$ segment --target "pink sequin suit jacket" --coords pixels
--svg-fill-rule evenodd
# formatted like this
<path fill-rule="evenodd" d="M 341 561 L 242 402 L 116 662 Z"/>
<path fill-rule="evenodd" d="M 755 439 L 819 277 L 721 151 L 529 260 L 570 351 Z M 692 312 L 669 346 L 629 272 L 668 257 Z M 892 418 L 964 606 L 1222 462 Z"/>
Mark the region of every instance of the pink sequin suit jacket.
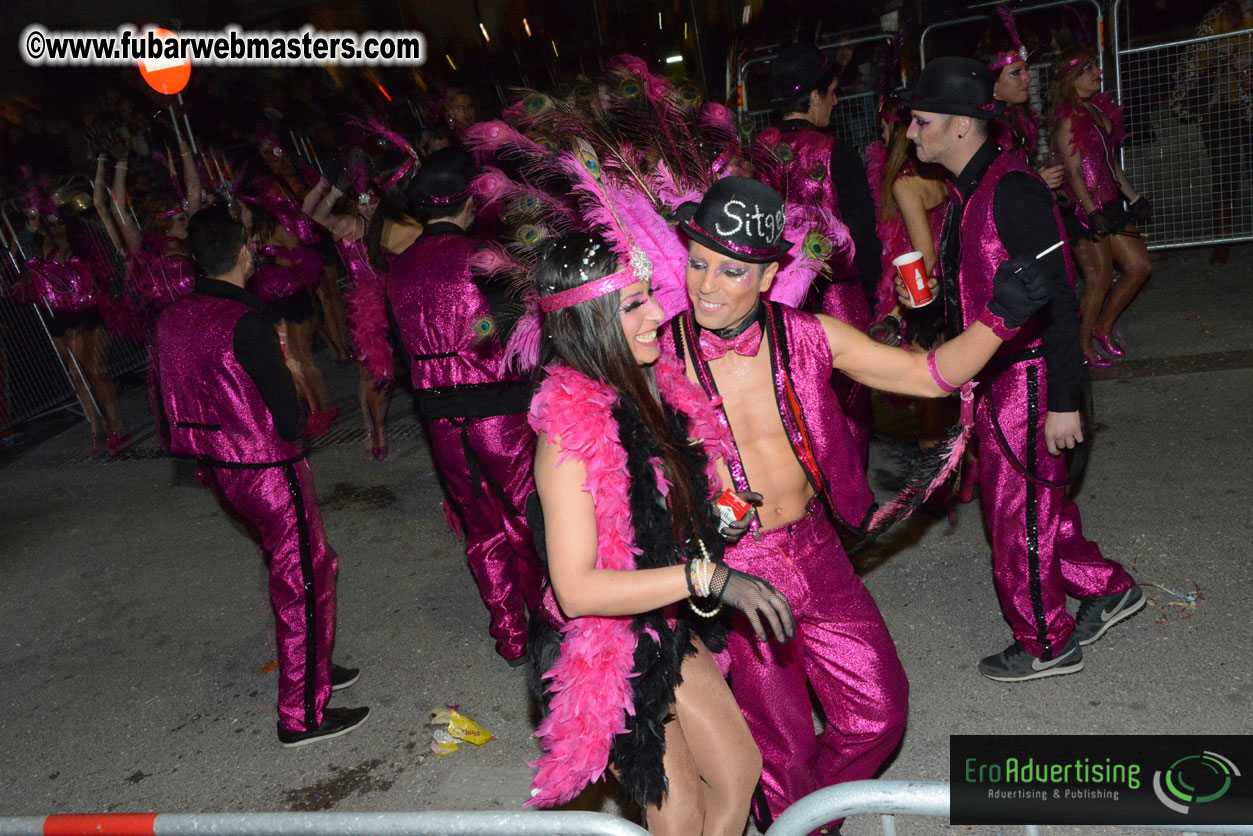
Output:
<path fill-rule="evenodd" d="M 292 441 L 281 437 L 273 415 L 256 382 L 237 357 L 237 332 L 243 320 L 269 347 L 276 375 L 286 371 L 273 329 L 261 316 L 256 298 L 224 282 L 210 280 L 196 285 L 197 291 L 169 305 L 158 319 L 154 346 L 161 407 L 169 427 L 172 453 L 198 458 L 206 482 L 230 508 L 253 525 L 269 558 L 269 589 L 275 617 L 279 678 L 277 704 L 280 728 L 304 732 L 318 728 L 330 693 L 331 652 L 335 633 L 337 557 L 325 537 L 310 467 L 304 457 L 298 428 Z M 293 385 L 288 398 L 296 398 Z"/>
<path fill-rule="evenodd" d="M 992 536 L 994 578 L 1004 615 L 1018 641 L 1035 657 L 1050 658 L 1064 648 L 1075 623 L 1066 608 L 1066 596 L 1087 597 L 1113 594 L 1128 589 L 1133 582 L 1121 566 L 1104 558 L 1096 544 L 1084 539 L 1078 508 L 1066 496 L 1066 459 L 1048 454 L 1044 431 L 1048 407 L 1048 376 L 1041 314 L 1034 315 L 1013 339 L 1006 341 L 978 376 L 975 434 L 983 515 Z M 952 276 L 944 275 L 945 298 L 956 290 L 959 303 L 948 319 L 958 332 L 977 319 L 992 297 L 994 273 L 1010 255 L 998 232 L 993 203 L 998 184 L 1010 172 L 1024 172 L 1039 182 L 1039 178 L 1018 155 L 998 152 L 975 187 L 965 196 L 957 189 L 960 260 L 954 289 Z M 1055 228 L 1058 239 L 1065 235 L 1056 206 L 1038 222 Z M 1067 278 L 1073 287 L 1074 268 L 1068 250 L 1063 249 Z M 940 264 L 949 264 L 952 253 L 944 252 Z M 947 223 L 942 241 L 952 240 Z"/>
<path fill-rule="evenodd" d="M 778 140 L 791 150 L 791 158 L 772 186 L 789 200 L 826 206 L 842 219 L 839 196 L 831 168 L 834 137 L 818 129 L 796 127 L 793 121 L 785 122 Z M 856 262 L 850 262 L 831 265 L 833 281 L 822 294 L 821 312 L 841 320 L 864 332 L 868 330 L 872 320 L 870 306 L 858 278 Z M 834 388 L 840 401 L 864 468 L 868 461 L 870 413 L 870 392 L 865 388 L 841 373 L 835 375 Z M 849 254 L 856 257 L 855 247 Z"/>
<path fill-rule="evenodd" d="M 907 713 L 908 682 L 881 614 L 843 550 L 834 522 L 849 530 L 861 529 L 873 508 L 873 497 L 838 402 L 831 397 L 832 352 L 824 330 L 817 317 L 773 303 L 763 303 L 757 312 L 764 335 L 761 351 L 769 351 L 773 375 L 773 400 L 797 460 L 814 486 L 815 497 L 803 518 L 766 532 L 756 530 L 725 550 L 725 561 L 734 568 L 765 578 L 787 597 L 798 624 L 796 637 L 785 644 L 758 640 L 744 616 L 738 616 L 728 640 L 731 686 L 764 760 L 760 794 L 755 800 L 755 814 L 761 830 L 796 800 L 826 785 L 871 778 L 901 740 Z M 698 353 L 698 328 L 690 311 L 672 320 L 663 333 L 663 354 L 677 353 L 711 399 L 718 391 L 712 372 Z M 727 463 L 736 490 L 751 490 L 751 480 L 735 448 Z M 807 682 L 817 696 L 828 720 L 822 735 L 814 736 Z"/>
<path fill-rule="evenodd" d="M 526 382 L 500 371 L 503 351 L 492 322 L 488 302 L 470 275 L 469 259 L 479 245 L 454 223 L 430 223 L 420 237 L 393 261 L 386 278 L 386 297 L 411 367 L 411 377 L 435 462 L 445 489 L 450 522 L 464 533 L 469 565 L 489 614 L 489 629 L 500 655 L 511 661 L 526 653 L 527 611 L 538 606 L 542 573 L 525 516 L 526 502 L 535 490 L 531 470 L 536 438 L 526 419 L 531 390 Z"/>

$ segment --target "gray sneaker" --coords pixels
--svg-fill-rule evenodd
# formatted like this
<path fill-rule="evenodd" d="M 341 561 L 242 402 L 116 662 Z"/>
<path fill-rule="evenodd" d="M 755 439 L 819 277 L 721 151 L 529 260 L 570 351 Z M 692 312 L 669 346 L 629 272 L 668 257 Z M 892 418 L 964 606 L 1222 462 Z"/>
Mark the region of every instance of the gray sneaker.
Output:
<path fill-rule="evenodd" d="M 1002 682 L 1025 681 L 1079 672 L 1084 666 L 1081 649 L 1072 635 L 1065 647 L 1052 660 L 1043 660 L 1032 655 L 1017 641 L 1000 653 L 984 658 L 978 665 L 978 671 L 987 678 Z"/>
<path fill-rule="evenodd" d="M 1084 599 L 1080 603 L 1075 619 L 1075 628 L 1072 635 L 1084 646 L 1094 643 L 1113 625 L 1139 612 L 1146 604 L 1146 597 L 1138 583 L 1125 592 L 1107 596 Z"/>

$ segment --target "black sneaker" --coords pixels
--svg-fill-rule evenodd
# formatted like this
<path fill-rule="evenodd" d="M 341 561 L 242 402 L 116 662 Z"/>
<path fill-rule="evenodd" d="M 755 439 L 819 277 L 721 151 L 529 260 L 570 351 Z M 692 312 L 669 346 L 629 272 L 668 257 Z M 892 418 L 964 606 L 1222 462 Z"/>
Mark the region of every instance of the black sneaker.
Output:
<path fill-rule="evenodd" d="M 978 671 L 987 678 L 1003 682 L 1025 681 L 1077 672 L 1083 669 L 1082 651 L 1073 635 L 1063 650 L 1050 660 L 1043 660 L 1032 655 L 1017 641 L 1000 653 L 984 658 L 978 665 Z"/>
<path fill-rule="evenodd" d="M 317 729 L 310 731 L 291 731 L 278 727 L 279 742 L 285 747 L 294 747 L 306 745 L 317 741 L 331 739 L 348 733 L 363 723 L 370 713 L 369 707 L 359 707 L 355 708 L 328 708 L 323 710 L 323 722 Z"/>
<path fill-rule="evenodd" d="M 1138 583 L 1125 592 L 1107 596 L 1084 599 L 1080 603 L 1075 619 L 1075 628 L 1072 635 L 1084 646 L 1094 643 L 1113 625 L 1133 615 L 1143 609 L 1147 601 L 1146 597 Z"/>
<path fill-rule="evenodd" d="M 346 668 L 338 665 L 332 664 L 330 678 L 332 692 L 338 691 L 347 688 L 355 683 L 360 678 L 360 672 L 358 668 Z"/>

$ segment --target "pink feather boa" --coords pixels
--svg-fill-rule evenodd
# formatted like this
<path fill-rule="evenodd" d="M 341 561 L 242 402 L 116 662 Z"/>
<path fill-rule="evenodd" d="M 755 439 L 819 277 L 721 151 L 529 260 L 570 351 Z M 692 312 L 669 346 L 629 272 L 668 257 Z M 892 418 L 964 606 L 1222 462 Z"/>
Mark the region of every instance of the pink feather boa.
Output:
<path fill-rule="evenodd" d="M 544 676 L 549 682 L 550 712 L 536 730 L 544 754 L 530 765 L 537 768 L 528 807 L 560 805 L 573 799 L 587 784 L 599 780 L 607 769 L 613 738 L 626 730 L 625 717 L 633 710 L 632 677 L 637 636 L 630 617 L 584 616 L 567 621 L 561 628 L 563 635 L 560 658 Z M 593 497 L 597 530 L 597 569 L 634 570 L 636 549 L 628 496 L 627 454 L 621 444 L 612 409 L 619 396 L 608 385 L 589 378 L 562 364 L 547 368 L 548 374 L 531 403 L 530 422 L 535 430 L 561 442 L 561 462 L 570 457 L 584 464 L 587 475 L 583 488 Z M 711 489 L 720 484 L 714 467 L 716 458 L 730 453 L 730 438 L 702 390 L 687 380 L 677 360 L 664 357 L 654 365 L 657 387 L 665 401 L 688 418 L 688 432 L 704 441 Z"/>
<path fill-rule="evenodd" d="M 335 244 L 347 269 L 349 281 L 344 297 L 347 318 L 358 361 L 369 373 L 378 386 L 387 387 L 394 381 L 395 363 L 392 348 L 388 338 L 390 328 L 387 317 L 383 279 L 370 262 L 364 244 L 358 240 L 342 239 Z"/>
<path fill-rule="evenodd" d="M 1096 121 L 1086 108 L 1076 106 L 1067 100 L 1062 100 L 1057 105 L 1054 122 L 1059 124 L 1066 119 L 1070 121 L 1072 150 L 1081 156 L 1103 156 L 1102 145 Z M 1125 132 L 1121 107 L 1106 93 L 1096 93 L 1088 100 L 1111 121 L 1112 129 L 1109 138 L 1109 144 L 1111 151 L 1121 145 L 1125 138 Z"/>

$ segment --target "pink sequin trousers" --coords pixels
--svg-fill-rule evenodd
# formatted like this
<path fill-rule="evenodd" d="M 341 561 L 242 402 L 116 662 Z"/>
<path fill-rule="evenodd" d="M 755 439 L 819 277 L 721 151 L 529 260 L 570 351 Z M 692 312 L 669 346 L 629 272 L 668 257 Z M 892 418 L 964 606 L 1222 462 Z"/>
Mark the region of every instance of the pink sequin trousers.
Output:
<path fill-rule="evenodd" d="M 464 533 L 468 565 L 489 613 L 489 628 L 499 654 L 509 661 L 526 653 L 527 611 L 537 609 L 544 570 L 537 557 L 525 515 L 527 497 L 535 491 L 531 468 L 536 438 L 524 413 L 478 418 L 443 418 L 426 421 L 432 453 L 447 495 Z"/>
<path fill-rule="evenodd" d="M 764 760 L 761 787 L 768 810 L 757 800 L 756 819 L 765 824 L 797 800 L 818 789 L 843 782 L 872 778 L 900 741 L 907 717 L 908 683 L 893 642 L 874 601 L 855 572 L 823 507 L 814 501 L 805 518 L 764 533 L 759 541 L 748 535 L 726 551 L 725 561 L 732 567 L 764 578 L 786 596 L 796 618 L 796 636 L 788 643 L 758 640 L 744 616 L 738 615 L 728 640 L 731 687 Z M 814 733 L 807 682 L 817 696 L 828 722 L 820 736 Z"/>
<path fill-rule="evenodd" d="M 253 469 L 202 468 L 211 487 L 216 487 L 220 499 L 249 524 L 269 558 L 269 590 L 275 614 L 279 684 L 278 702 L 279 726 L 290 731 L 309 731 L 318 727 L 331 692 L 330 671 L 336 621 L 337 556 L 326 540 L 309 465 L 303 458 L 297 462 Z"/>
<path fill-rule="evenodd" d="M 991 533 L 993 573 L 1002 612 L 1015 637 L 1033 656 L 1050 658 L 1064 647 L 1075 625 L 1066 608 L 1066 595 L 1078 598 L 1110 595 L 1128 590 L 1135 582 L 1121 565 L 1105 558 L 1096 544 L 1083 537 L 1078 507 L 1064 495 L 1067 470 L 1064 457 L 1049 455 L 1044 433 L 1047 405 L 1047 387 L 1044 360 L 1036 359 L 1015 364 L 996 376 L 979 401 L 975 426 L 983 516 Z M 1030 480 L 1023 471 L 1036 475 Z"/>

